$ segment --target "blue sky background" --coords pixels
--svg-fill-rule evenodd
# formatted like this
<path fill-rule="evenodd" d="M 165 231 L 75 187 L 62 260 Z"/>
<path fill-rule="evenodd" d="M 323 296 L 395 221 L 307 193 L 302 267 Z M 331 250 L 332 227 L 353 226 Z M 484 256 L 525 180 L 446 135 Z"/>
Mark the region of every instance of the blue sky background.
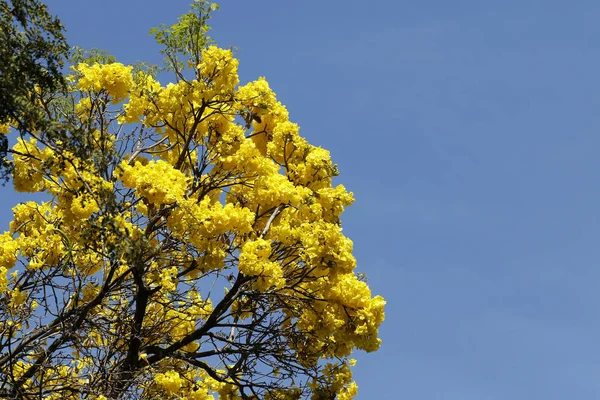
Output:
<path fill-rule="evenodd" d="M 367 273 L 372 291 L 387 298 L 386 320 L 380 331 L 384 343 L 379 353 L 359 354 L 355 375 L 359 385 L 359 399 L 481 400 L 528 399 L 591 399 L 600 398 L 600 245 L 600 23 L 600 2 L 580 0 L 434 1 L 330 1 L 220 0 L 222 8 L 214 17 L 212 35 L 219 45 L 239 47 L 240 72 L 243 83 L 265 75 L 307 139 L 330 150 L 342 173 L 338 180 L 356 193 L 357 202 L 343 215 L 345 233 L 354 240 L 360 271 Z M 46 0 L 52 12 L 58 14 L 66 26 L 70 44 L 105 49 L 125 63 L 160 60 L 159 50 L 146 31 L 162 22 L 171 23 L 188 8 L 188 0 L 122 0 L 84 1 Z M 2 191 L 0 223 L 7 226 L 10 207 L 22 198 Z"/>

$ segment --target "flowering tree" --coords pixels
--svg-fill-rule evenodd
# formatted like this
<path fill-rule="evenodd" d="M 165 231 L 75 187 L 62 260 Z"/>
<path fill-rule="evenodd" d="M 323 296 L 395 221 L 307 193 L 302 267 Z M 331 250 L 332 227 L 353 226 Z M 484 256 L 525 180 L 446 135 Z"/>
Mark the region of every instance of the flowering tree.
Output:
<path fill-rule="evenodd" d="M 177 24 L 151 31 L 164 49 L 166 69 L 174 75 L 174 83 L 160 85 L 151 69 L 124 65 L 97 54 L 73 65 L 68 96 L 57 96 L 38 87 L 34 99 L 41 114 L 70 128 L 50 134 L 42 129 L 22 130 L 11 150 L 14 188 L 20 192 L 39 192 L 43 201 L 21 203 L 13 208 L 14 218 L 8 231 L 0 235 L 0 397 L 14 399 L 134 399 L 239 399 L 351 399 L 357 391 L 350 369 L 354 349 L 373 351 L 379 348 L 378 328 L 384 317 L 384 299 L 374 296 L 356 273 L 351 241 L 342 234 L 340 215 L 354 198 L 343 186 L 331 186 L 337 171 L 328 152 L 305 141 L 264 78 L 240 86 L 237 73 L 238 63 L 231 51 L 212 46 L 206 34 L 209 14 L 217 6 L 197 0 Z M 12 120 L 2 127 L 7 134 L 18 121 Z"/>

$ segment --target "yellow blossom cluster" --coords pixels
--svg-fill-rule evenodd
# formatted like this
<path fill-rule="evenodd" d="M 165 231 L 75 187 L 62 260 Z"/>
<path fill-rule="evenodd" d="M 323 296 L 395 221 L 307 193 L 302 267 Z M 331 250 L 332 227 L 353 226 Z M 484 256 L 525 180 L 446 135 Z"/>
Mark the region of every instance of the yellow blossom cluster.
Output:
<path fill-rule="evenodd" d="M 63 257 L 65 250 L 64 239 L 56 225 L 60 217 L 56 214 L 56 210 L 48 203 L 39 204 L 34 202 L 26 202 L 18 205 L 13 208 L 14 218 L 10 225 L 10 234 L 17 237 L 8 248 L 16 248 L 20 253 L 24 257 L 28 260 L 27 268 L 31 270 L 37 270 L 53 264 Z"/>
<path fill-rule="evenodd" d="M 1 125 L 0 123 L 0 134 L 8 134 L 10 131 L 10 124 L 6 123 L 2 123 Z"/>
<path fill-rule="evenodd" d="M 187 177 L 182 172 L 174 168 L 166 162 L 161 160 L 152 160 L 143 164 L 139 161 L 136 161 L 133 166 L 126 162 L 121 164 L 121 169 L 120 178 L 124 186 L 136 189 L 140 196 L 146 198 L 150 203 L 159 205 L 164 204 L 172 204 L 183 198 L 185 191 Z"/>
<path fill-rule="evenodd" d="M 237 74 L 238 59 L 233 58 L 232 50 L 224 50 L 214 46 L 210 46 L 202 52 L 202 61 L 198 66 L 199 78 L 191 81 L 180 81 L 176 83 L 170 83 L 163 87 L 149 75 L 142 73 L 135 84 L 128 103 L 124 105 L 124 115 L 118 120 L 122 123 L 138 122 L 143 118 L 146 125 L 152 126 L 165 124 L 165 134 L 177 135 L 177 131 L 186 131 L 197 125 L 195 120 L 188 117 L 202 109 L 217 110 L 228 110 L 232 108 L 229 99 L 233 96 L 234 90 L 239 81 Z M 199 134 L 207 134 L 200 130 Z"/>
<path fill-rule="evenodd" d="M 228 49 L 222 49 L 216 46 L 212 45 L 203 51 L 201 63 L 197 66 L 201 79 L 206 82 L 209 89 L 204 91 L 212 96 L 217 95 L 229 95 L 233 94 L 234 89 L 239 83 L 237 72 L 239 61 L 233 57 L 233 52 Z"/>
<path fill-rule="evenodd" d="M 313 382 L 310 384 L 313 390 L 313 394 L 310 400 L 318 400 L 326 398 L 334 398 L 338 400 L 349 400 L 355 397 L 358 391 L 358 387 L 356 383 L 352 381 L 352 373 L 347 363 L 338 364 L 328 363 L 323 370 L 323 374 L 326 378 L 326 384 Z"/>
<path fill-rule="evenodd" d="M 37 145 L 37 139 L 31 138 L 28 142 L 19 137 L 17 142 L 13 148 L 14 152 L 14 167 L 13 180 L 15 190 L 22 192 L 38 192 L 43 190 L 46 186 L 43 173 L 44 169 L 41 164 L 52 158 L 54 153 L 50 148 L 40 149 Z"/>
<path fill-rule="evenodd" d="M 5 232 L 0 235 L 0 266 L 5 272 L 13 268 L 17 260 L 17 256 L 19 248 L 19 244 L 14 240 L 10 232 Z M 0 274 L 0 288 L 2 288 L 2 276 L 6 274 Z"/>
<path fill-rule="evenodd" d="M 229 382 L 220 382 L 208 375 L 203 370 L 197 371 L 184 371 L 170 370 L 163 373 L 159 373 L 155 375 L 153 385 L 148 391 L 148 395 L 153 395 L 160 394 L 174 397 L 183 400 L 214 400 L 217 394 L 219 399 L 228 400 L 241 399 L 239 392 L 234 385 Z"/>
<path fill-rule="evenodd" d="M 211 242 L 220 235 L 230 232 L 240 234 L 248 233 L 252 231 L 252 226 L 255 216 L 248 208 L 241 207 L 230 203 L 223 206 L 219 201 L 213 201 L 208 197 L 206 197 L 199 202 L 190 198 L 181 200 L 180 204 L 170 215 L 168 219 L 168 225 L 173 232 L 180 237 L 185 238 L 198 248 L 204 250 L 209 248 Z"/>
<path fill-rule="evenodd" d="M 155 375 L 154 380 L 164 391 L 170 394 L 177 394 L 184 383 L 184 381 L 176 371 L 168 371 L 165 373 L 159 373 Z"/>
<path fill-rule="evenodd" d="M 153 114 L 149 111 L 153 109 L 152 103 L 152 99 L 158 92 L 161 87 L 159 82 L 155 80 L 152 76 L 142 72 L 139 75 L 135 81 L 128 103 L 124 105 L 124 114 L 118 119 L 121 124 L 140 122 L 140 119 L 147 114 Z M 154 117 L 153 122 L 158 121 Z"/>
<path fill-rule="evenodd" d="M 256 290 L 263 292 L 273 287 L 280 288 L 285 285 L 285 280 L 283 276 L 283 271 L 280 264 L 269 260 L 271 253 L 271 244 L 270 240 L 259 239 L 248 241 L 244 243 L 239 259 L 238 267 L 241 272 L 246 275 L 259 277 L 255 283 Z"/>
<path fill-rule="evenodd" d="M 117 103 L 126 99 L 133 85 L 132 70 L 132 66 L 126 66 L 120 63 L 102 64 L 96 63 L 92 65 L 88 65 L 84 63 L 80 63 L 73 69 L 81 75 L 77 84 L 78 89 L 97 93 L 104 89 L 109 94 L 112 103 Z"/>

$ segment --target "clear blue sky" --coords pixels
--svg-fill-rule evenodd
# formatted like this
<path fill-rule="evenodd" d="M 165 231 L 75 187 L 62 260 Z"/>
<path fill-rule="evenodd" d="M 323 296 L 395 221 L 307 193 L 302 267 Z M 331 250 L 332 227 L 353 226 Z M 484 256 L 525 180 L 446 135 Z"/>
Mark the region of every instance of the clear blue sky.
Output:
<path fill-rule="evenodd" d="M 359 354 L 355 375 L 359 385 L 359 399 L 479 400 L 600 399 L 600 30 L 600 1 L 467 0 L 353 1 L 242 1 L 220 0 L 222 8 L 213 19 L 213 36 L 220 45 L 238 47 L 242 82 L 265 75 L 307 139 L 330 150 L 342 173 L 338 181 L 356 193 L 357 202 L 344 215 L 345 233 L 354 240 L 360 271 L 367 273 L 372 291 L 387 298 L 387 318 L 381 329 L 382 349 L 374 354 Z M 161 22 L 171 23 L 187 9 L 188 1 L 125 0 L 81 1 L 47 0 L 52 12 L 62 17 L 71 44 L 106 49 L 124 62 L 160 61 L 159 50 L 146 31 Z M 6 208 L 18 199 L 12 195 L 2 198 L 1 224 L 6 225 L 9 215 Z"/>

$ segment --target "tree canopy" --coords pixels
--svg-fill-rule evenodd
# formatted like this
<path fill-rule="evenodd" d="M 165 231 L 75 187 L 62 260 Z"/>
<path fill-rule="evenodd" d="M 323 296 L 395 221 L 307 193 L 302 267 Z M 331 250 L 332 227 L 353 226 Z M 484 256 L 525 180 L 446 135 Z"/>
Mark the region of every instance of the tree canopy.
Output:
<path fill-rule="evenodd" d="M 27 201 L 15 206 L 9 230 L 0 235 L 0 399 L 213 399 L 351 399 L 358 391 L 351 374 L 354 350 L 376 351 L 379 347 L 378 328 L 384 318 L 384 299 L 373 295 L 364 279 L 356 272 L 351 240 L 342 233 L 340 215 L 355 200 L 343 186 L 331 184 L 338 171 L 327 150 L 307 143 L 264 77 L 241 85 L 233 51 L 215 46 L 207 35 L 209 16 L 218 6 L 197 0 L 176 24 L 151 30 L 166 56 L 163 68 L 174 80 L 166 85 L 159 83 L 155 67 L 124 65 L 100 53 L 73 53 L 66 94 L 34 86 L 37 97 L 29 104 L 46 120 L 62 127 L 59 133 L 36 126 L 18 125 L 19 115 L 14 115 L 3 132 L 18 135 L 11 150 L 12 184 L 18 192 L 42 193 L 43 201 Z"/>
<path fill-rule="evenodd" d="M 12 120 L 14 126 L 26 130 L 44 123 L 35 100 L 40 93 L 61 91 L 66 87 L 61 69 L 69 49 L 64 36 L 64 29 L 59 20 L 49 14 L 45 5 L 36 0 L 0 0 L 0 125 Z M 6 137 L 0 135 L 0 176 L 5 179 L 8 172 L 6 160 L 6 152 L 8 144 Z"/>

